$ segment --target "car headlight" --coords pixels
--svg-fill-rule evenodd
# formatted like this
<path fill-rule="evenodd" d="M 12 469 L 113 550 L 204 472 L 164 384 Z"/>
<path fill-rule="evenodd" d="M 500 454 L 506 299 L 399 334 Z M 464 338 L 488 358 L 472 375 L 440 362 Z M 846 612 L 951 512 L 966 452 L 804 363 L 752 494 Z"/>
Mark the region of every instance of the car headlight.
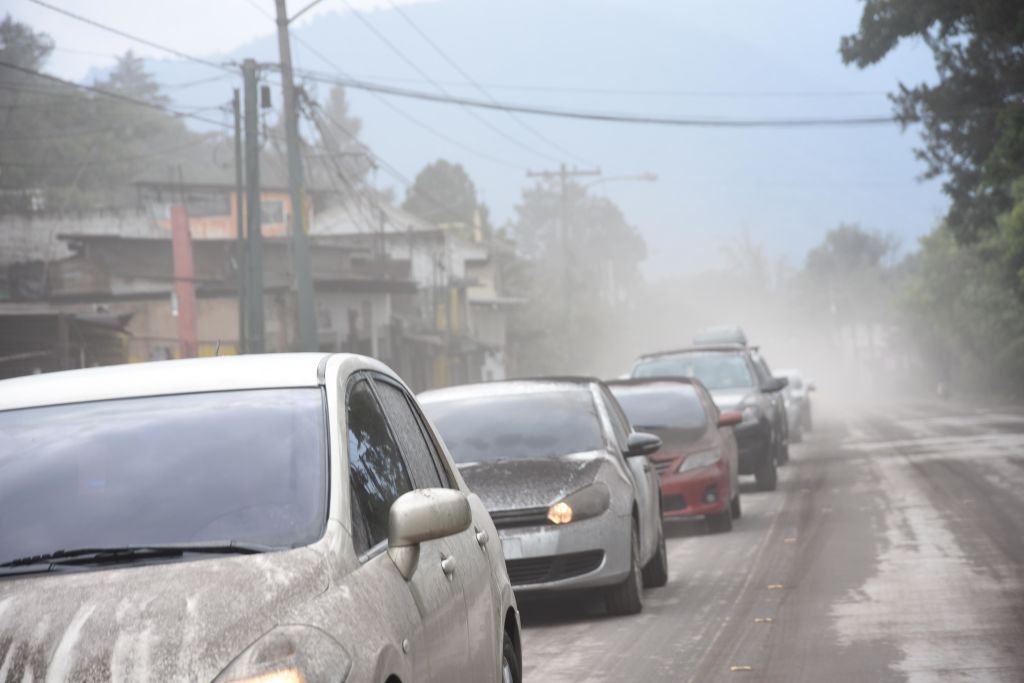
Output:
<path fill-rule="evenodd" d="M 351 660 L 345 649 L 326 633 L 318 628 L 302 625 L 289 625 L 275 628 L 258 639 L 233 661 L 217 677 L 213 683 L 310 683 L 318 681 L 344 681 L 351 666 Z"/>
<path fill-rule="evenodd" d="M 717 449 L 713 449 L 707 451 L 699 452 L 686 457 L 677 469 L 677 473 L 682 473 L 713 465 L 721 460 L 721 452 Z"/>
<path fill-rule="evenodd" d="M 610 504 L 610 494 L 606 485 L 600 482 L 596 482 L 578 490 L 552 505 L 548 510 L 547 517 L 553 524 L 566 524 L 570 522 L 597 516 L 607 510 Z"/>

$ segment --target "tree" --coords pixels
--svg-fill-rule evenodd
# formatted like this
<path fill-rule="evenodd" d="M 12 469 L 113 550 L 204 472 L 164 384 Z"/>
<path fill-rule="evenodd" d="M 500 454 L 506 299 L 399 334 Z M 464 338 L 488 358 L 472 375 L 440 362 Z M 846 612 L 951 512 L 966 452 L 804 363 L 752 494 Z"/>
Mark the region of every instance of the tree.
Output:
<path fill-rule="evenodd" d="M 621 332 L 622 311 L 630 305 L 631 294 L 642 284 L 640 265 L 646 256 L 646 244 L 636 229 L 628 223 L 621 210 L 610 199 L 588 195 L 583 187 L 573 183 L 568 184 L 563 199 L 558 183 L 550 180 L 525 188 L 516 210 L 516 220 L 508 227 L 522 258 L 519 272 L 509 278 L 512 290 L 526 295 L 530 303 L 516 311 L 516 318 L 511 326 L 522 372 L 533 373 L 580 371 L 593 372 L 607 355 L 606 346 L 615 342 Z"/>
<path fill-rule="evenodd" d="M 408 190 L 402 208 L 428 222 L 455 227 L 467 235 L 471 235 L 475 227 L 480 224 L 488 234 L 490 226 L 481 224 L 489 215 L 478 201 L 476 187 L 462 165 L 440 159 L 424 167 L 417 175 L 412 186 Z"/>
<path fill-rule="evenodd" d="M 145 61 L 129 50 L 119 58 L 114 68 L 106 79 L 97 84 L 102 89 L 156 104 L 165 105 L 170 101 L 160 91 L 160 86 L 151 75 L 145 69 Z"/>
<path fill-rule="evenodd" d="M 927 177 L 946 176 L 944 189 L 952 201 L 946 227 L 961 242 L 973 242 L 995 227 L 995 218 L 1013 205 L 1009 186 L 1024 173 L 1024 36 L 1024 4 L 1017 0 L 866 0 L 858 33 L 842 38 L 840 50 L 844 62 L 863 68 L 879 62 L 903 40 L 920 38 L 932 51 L 939 77 L 938 85 L 900 85 L 900 91 L 891 97 L 902 125 L 922 122 L 924 146 L 916 153 L 927 165 Z"/>
<path fill-rule="evenodd" d="M 0 60 L 13 63 L 29 69 L 36 70 L 42 66 L 51 54 L 54 47 L 53 40 L 46 34 L 34 31 L 28 26 L 16 21 L 8 14 L 0 24 Z M 7 70 L 3 70 L 0 79 L 7 80 L 14 76 L 14 72 Z"/>
<path fill-rule="evenodd" d="M 340 86 L 336 86 L 331 89 L 326 102 L 322 107 L 326 115 L 319 130 L 319 146 L 331 159 L 330 163 L 334 174 L 342 174 L 344 183 L 352 190 L 366 190 L 367 176 L 375 166 L 369 150 L 358 140 L 362 127 L 362 121 L 351 113 L 346 91 Z"/>

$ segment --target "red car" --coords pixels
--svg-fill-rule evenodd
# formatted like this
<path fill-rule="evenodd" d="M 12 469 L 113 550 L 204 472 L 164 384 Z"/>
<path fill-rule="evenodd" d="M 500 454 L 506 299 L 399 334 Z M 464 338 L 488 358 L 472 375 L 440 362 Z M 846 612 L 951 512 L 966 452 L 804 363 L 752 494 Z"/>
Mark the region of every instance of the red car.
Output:
<path fill-rule="evenodd" d="M 659 474 L 663 515 L 666 519 L 704 516 L 711 532 L 731 531 L 733 520 L 741 515 L 737 447 L 732 427 L 743 419 L 738 411 L 719 412 L 709 393 L 698 380 L 681 378 L 637 379 L 612 381 L 607 384 L 626 413 L 635 429 L 658 434 L 664 445 L 651 458 Z"/>

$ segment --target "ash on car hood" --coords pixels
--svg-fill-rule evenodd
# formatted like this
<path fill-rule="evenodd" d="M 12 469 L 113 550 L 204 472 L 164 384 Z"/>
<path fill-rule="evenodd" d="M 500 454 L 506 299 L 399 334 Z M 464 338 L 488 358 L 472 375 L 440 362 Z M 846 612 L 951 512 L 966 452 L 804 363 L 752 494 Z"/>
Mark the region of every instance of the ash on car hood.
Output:
<path fill-rule="evenodd" d="M 33 680 L 86 681 L 111 680 L 156 680 L 209 681 L 261 635 L 285 618 L 289 609 L 326 590 L 328 573 L 324 559 L 310 548 L 272 553 L 80 572 L 53 573 L 0 579 L 0 679 L 11 681 Z"/>
<path fill-rule="evenodd" d="M 593 482 L 599 470 L 608 460 L 608 455 L 601 451 L 551 458 L 543 458 L 476 463 L 460 465 L 459 470 L 468 487 L 480 497 L 489 511 L 510 510 L 547 506 L 557 501 L 565 495 Z"/>

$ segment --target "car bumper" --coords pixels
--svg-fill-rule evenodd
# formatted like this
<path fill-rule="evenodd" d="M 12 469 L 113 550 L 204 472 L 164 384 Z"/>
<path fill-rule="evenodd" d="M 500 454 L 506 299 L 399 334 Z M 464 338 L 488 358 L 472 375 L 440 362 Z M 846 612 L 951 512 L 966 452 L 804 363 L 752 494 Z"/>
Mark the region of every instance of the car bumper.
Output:
<path fill-rule="evenodd" d="M 631 516 L 619 517 L 608 511 L 597 517 L 568 524 L 499 529 L 499 533 L 509 577 L 515 592 L 519 594 L 592 588 L 614 585 L 624 581 L 630 570 L 630 542 L 632 527 Z"/>
<path fill-rule="evenodd" d="M 675 473 L 662 475 L 660 487 L 662 496 L 663 516 L 666 519 L 700 516 L 721 513 L 728 508 L 730 494 L 728 476 L 725 464 L 719 463 L 681 474 Z"/>
<path fill-rule="evenodd" d="M 771 457 L 771 430 L 768 421 L 761 421 L 750 425 L 740 425 L 735 428 L 735 437 L 737 442 L 738 456 L 738 466 L 740 474 L 754 474 L 764 462 L 766 458 Z"/>

